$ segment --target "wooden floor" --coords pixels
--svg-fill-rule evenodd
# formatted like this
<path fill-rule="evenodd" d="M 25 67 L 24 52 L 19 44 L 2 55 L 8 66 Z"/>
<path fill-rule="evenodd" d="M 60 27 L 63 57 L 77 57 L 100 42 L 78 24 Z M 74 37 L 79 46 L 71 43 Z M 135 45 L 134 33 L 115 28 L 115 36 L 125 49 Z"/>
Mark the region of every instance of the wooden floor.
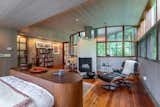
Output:
<path fill-rule="evenodd" d="M 108 91 L 104 89 L 100 88 L 101 84 L 104 84 L 104 82 L 98 79 L 94 80 L 85 80 L 83 81 L 95 84 L 95 86 L 83 99 L 83 107 L 155 107 L 153 103 L 149 97 L 146 91 L 145 91 L 143 86 L 139 80 L 137 80 L 137 81 L 133 87 L 132 86 L 131 91 L 127 90 L 129 89 L 125 87 L 121 87 L 115 91 Z"/>

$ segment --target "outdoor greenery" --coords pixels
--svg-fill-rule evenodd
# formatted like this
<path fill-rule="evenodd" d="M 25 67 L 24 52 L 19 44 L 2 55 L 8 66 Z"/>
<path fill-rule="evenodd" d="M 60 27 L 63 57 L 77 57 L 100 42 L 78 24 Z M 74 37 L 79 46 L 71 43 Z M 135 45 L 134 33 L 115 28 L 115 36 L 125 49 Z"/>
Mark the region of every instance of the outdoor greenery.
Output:
<path fill-rule="evenodd" d="M 105 43 L 97 43 L 97 47 L 98 51 L 97 52 L 99 53 L 96 53 L 100 56 L 105 56 L 106 54 L 105 47 Z"/>
<path fill-rule="evenodd" d="M 109 32 L 106 37 L 107 39 L 107 41 L 105 42 L 100 42 L 100 43 L 98 42 L 97 48 L 97 52 L 98 56 L 107 56 L 105 55 L 110 56 L 135 56 L 135 46 L 134 39 L 135 41 L 136 28 L 132 27 L 128 26 L 130 27 L 124 27 L 124 32 L 123 32 L 122 27 L 116 27 L 108 28 L 107 31 Z M 123 35 L 124 33 L 124 42 L 123 39 Z M 105 48 L 105 44 L 106 42 L 106 47 L 108 48 Z M 99 45 L 99 44 L 103 44 L 104 45 Z M 124 47 L 124 51 L 123 49 Z"/>

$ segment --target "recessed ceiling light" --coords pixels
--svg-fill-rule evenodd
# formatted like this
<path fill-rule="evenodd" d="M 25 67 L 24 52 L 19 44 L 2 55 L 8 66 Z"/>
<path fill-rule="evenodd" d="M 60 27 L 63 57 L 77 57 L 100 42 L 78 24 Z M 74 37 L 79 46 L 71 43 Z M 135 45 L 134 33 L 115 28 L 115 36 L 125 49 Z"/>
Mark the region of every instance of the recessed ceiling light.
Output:
<path fill-rule="evenodd" d="M 77 18 L 74 20 L 77 22 L 80 20 Z"/>

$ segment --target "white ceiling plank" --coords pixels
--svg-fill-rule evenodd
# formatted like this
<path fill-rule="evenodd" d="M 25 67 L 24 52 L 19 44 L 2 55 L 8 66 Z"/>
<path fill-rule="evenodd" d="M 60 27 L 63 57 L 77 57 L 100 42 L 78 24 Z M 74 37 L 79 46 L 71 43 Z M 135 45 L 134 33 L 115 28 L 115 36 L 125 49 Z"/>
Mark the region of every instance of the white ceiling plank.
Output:
<path fill-rule="evenodd" d="M 84 26 L 93 26 L 94 28 L 101 27 L 108 25 L 108 26 L 121 25 L 137 25 L 137 24 L 144 9 L 148 1 L 149 0 L 88 0 L 88 1 L 76 7 L 59 14 L 55 15 L 54 15 L 43 21 L 35 24 L 31 26 L 27 27 L 29 29 L 30 27 L 35 28 L 33 27 L 40 28 L 44 28 L 49 30 L 53 33 L 49 33 L 52 34 L 53 38 L 57 38 L 65 36 L 66 41 L 67 40 L 69 39 L 69 35 L 78 31 L 84 30 Z M 78 22 L 74 21 L 76 20 L 77 17 L 79 20 Z M 25 28 L 21 30 L 24 31 Z M 33 32 L 33 30 L 29 30 L 31 31 Z"/>

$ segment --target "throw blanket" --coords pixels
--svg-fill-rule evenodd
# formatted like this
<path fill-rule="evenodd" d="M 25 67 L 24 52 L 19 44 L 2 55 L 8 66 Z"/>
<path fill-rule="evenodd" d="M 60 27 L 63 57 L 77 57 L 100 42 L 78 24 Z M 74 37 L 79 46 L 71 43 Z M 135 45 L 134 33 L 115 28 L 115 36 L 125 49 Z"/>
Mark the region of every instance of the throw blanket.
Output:
<path fill-rule="evenodd" d="M 35 103 L 36 107 L 53 107 L 54 103 L 54 96 L 45 89 L 35 84 L 21 79 L 13 76 L 6 76 L 4 77 L 0 77 L 0 79 L 7 83 L 8 84 L 13 87 L 17 90 L 23 93 L 31 98 L 34 103 Z M 7 107 L 5 106 L 1 106 L 0 104 L 0 107 Z M 0 90 L 1 92 L 1 88 Z"/>
<path fill-rule="evenodd" d="M 32 99 L 28 97 L 28 96 L 21 92 L 15 89 L 15 88 L 8 84 L 4 81 L 1 79 L 0 80 L 0 105 L 3 107 L 36 107 L 36 106 L 32 101 Z"/>
<path fill-rule="evenodd" d="M 127 60 L 126 59 L 124 68 L 122 72 L 122 73 L 128 75 L 132 73 L 134 73 L 134 66 L 136 62 L 136 61 L 131 60 Z"/>

